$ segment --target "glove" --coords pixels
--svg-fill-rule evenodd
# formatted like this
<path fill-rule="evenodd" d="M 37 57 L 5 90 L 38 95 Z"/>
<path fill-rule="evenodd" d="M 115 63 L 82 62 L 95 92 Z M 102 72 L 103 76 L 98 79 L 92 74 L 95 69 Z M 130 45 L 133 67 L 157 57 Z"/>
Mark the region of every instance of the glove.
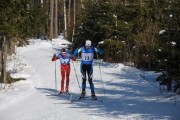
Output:
<path fill-rule="evenodd" d="M 56 56 L 56 54 L 54 54 L 53 57 L 54 59 Z"/>
<path fill-rule="evenodd" d="M 57 54 L 54 54 L 52 60 L 50 61 L 55 61 L 56 55 Z"/>
<path fill-rule="evenodd" d="M 71 60 L 76 61 L 76 58 L 74 57 L 71 58 L 73 59 Z"/>

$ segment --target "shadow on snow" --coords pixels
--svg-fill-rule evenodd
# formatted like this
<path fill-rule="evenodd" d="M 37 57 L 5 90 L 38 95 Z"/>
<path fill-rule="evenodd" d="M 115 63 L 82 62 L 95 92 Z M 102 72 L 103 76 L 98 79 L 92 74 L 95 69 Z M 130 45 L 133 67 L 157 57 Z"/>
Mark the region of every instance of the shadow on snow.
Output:
<path fill-rule="evenodd" d="M 180 117 L 179 112 L 180 114 L 180 109 L 179 109 L 171 103 L 164 102 L 160 101 L 156 101 L 154 93 L 155 94 L 152 89 L 152 85 L 150 88 L 149 84 L 144 83 L 142 79 L 136 74 L 132 72 L 124 71 L 123 74 L 119 73 L 112 73 L 112 71 L 110 71 L 103 74 L 109 75 L 108 74 L 114 77 L 115 81 L 113 79 L 106 81 L 103 83 L 105 87 L 97 88 L 95 87 L 96 93 L 98 97 L 98 99 L 103 100 L 103 102 L 93 101 L 88 101 L 84 100 L 77 102 L 69 103 L 71 102 L 66 102 L 66 104 L 73 104 L 70 108 L 80 108 L 85 110 L 87 111 L 82 111 L 90 115 L 103 116 L 109 117 L 122 118 L 127 117 L 125 118 L 129 119 L 128 116 L 131 116 L 130 119 L 172 119 L 175 120 Z M 45 88 L 39 88 L 39 90 L 45 93 L 47 93 L 47 96 L 53 99 L 60 100 L 65 100 L 69 101 L 71 96 L 65 95 L 56 96 L 56 91 L 55 89 Z M 108 69 L 114 67 L 116 67 L 116 64 L 112 64 L 102 63 L 101 61 L 100 65 L 104 69 Z M 80 97 L 78 96 L 80 95 L 76 93 L 72 93 L 72 99 Z M 94 80 L 95 86 L 97 85 L 96 84 L 100 85 L 101 84 L 101 80 Z M 95 61 L 93 65 L 97 67 L 99 66 L 99 62 Z M 59 51 L 59 48 L 55 50 Z M 134 118 L 133 117 L 132 115 L 134 115 Z M 104 93 L 105 90 L 105 95 Z M 89 109 L 88 111 L 86 110 Z"/>
<path fill-rule="evenodd" d="M 134 115 L 140 115 L 142 120 L 143 119 L 171 119 L 180 118 L 179 114 L 180 110 L 176 110 L 177 113 L 173 113 L 172 111 L 175 111 L 176 107 L 171 103 L 166 103 L 154 100 L 151 98 L 154 96 L 152 92 L 151 93 L 147 92 L 149 91 L 148 86 L 135 83 L 134 84 L 132 80 L 132 83 L 124 83 L 108 82 L 104 83 L 106 87 L 105 88 L 105 95 L 103 92 L 102 88 L 96 88 L 96 92 L 99 100 L 103 100 L 103 102 L 84 100 L 72 103 L 69 101 L 71 96 L 69 95 L 64 95 L 56 96 L 57 91 L 55 89 L 47 88 L 39 88 L 40 92 L 46 93 L 46 96 L 61 101 L 58 103 L 53 103 L 56 104 L 74 104 L 69 107 L 74 108 L 78 108 L 86 110 L 87 111 L 83 111 L 86 113 L 90 115 L 103 116 L 116 117 L 120 119 L 122 116 L 122 118 L 127 117 L 133 114 Z M 80 95 L 76 93 L 72 93 L 72 99 L 77 99 Z M 96 84 L 102 81 L 98 80 L 95 80 Z M 109 88 L 108 86 L 114 87 L 116 89 Z M 126 76 L 123 76 L 123 80 L 124 79 L 126 79 Z M 121 81 L 122 77 L 122 76 L 119 76 Z M 133 117 L 130 118 L 133 119 Z"/>

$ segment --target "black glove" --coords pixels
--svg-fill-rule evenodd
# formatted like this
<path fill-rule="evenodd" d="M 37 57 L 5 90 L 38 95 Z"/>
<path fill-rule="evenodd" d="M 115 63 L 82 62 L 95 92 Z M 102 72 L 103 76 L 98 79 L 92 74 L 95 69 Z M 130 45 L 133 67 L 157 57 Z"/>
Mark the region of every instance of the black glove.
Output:
<path fill-rule="evenodd" d="M 54 54 L 53 57 L 54 59 L 56 56 L 56 54 Z"/>

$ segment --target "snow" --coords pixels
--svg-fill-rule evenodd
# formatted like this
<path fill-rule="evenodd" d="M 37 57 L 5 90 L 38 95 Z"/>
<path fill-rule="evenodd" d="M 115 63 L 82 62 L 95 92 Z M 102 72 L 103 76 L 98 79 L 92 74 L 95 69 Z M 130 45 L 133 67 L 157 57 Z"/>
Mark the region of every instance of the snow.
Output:
<path fill-rule="evenodd" d="M 166 32 L 166 30 L 161 30 L 160 29 L 159 34 L 162 34 Z"/>
<path fill-rule="evenodd" d="M 104 41 L 101 41 L 97 44 L 104 44 Z"/>
<path fill-rule="evenodd" d="M 172 41 L 171 44 L 173 46 L 177 45 L 176 44 L 176 42 Z"/>
<path fill-rule="evenodd" d="M 80 89 L 76 77 L 77 73 L 78 80 L 81 84 L 80 61 L 78 60 L 71 63 L 70 88 L 71 95 L 55 96 L 56 92 L 55 77 L 55 64 L 56 66 L 57 84 L 58 92 L 60 88 L 60 82 L 59 61 L 54 62 L 50 61 L 54 53 L 58 54 L 60 49 L 71 43 L 63 39 L 63 37 L 59 37 L 50 41 L 31 39 L 30 41 L 30 45 L 23 47 L 18 47 L 16 57 L 15 55 L 9 58 L 8 69 L 11 73 L 11 77 L 16 78 L 24 78 L 27 80 L 23 80 L 10 84 L 7 90 L 1 89 L 0 92 L 0 112 L 1 120 L 152 120 L 156 119 L 171 120 L 180 120 L 180 100 L 179 96 L 165 98 L 166 95 L 171 94 L 159 91 L 159 87 L 155 80 L 159 74 L 152 71 L 146 72 L 148 71 L 139 70 L 134 67 L 129 67 L 122 64 L 115 64 L 103 62 L 95 59 L 93 64 L 94 72 L 93 78 L 97 97 L 104 102 L 86 100 L 72 103 L 71 104 L 70 99 L 76 99 L 80 93 Z M 90 96 L 89 84 L 87 82 L 87 96 Z"/>

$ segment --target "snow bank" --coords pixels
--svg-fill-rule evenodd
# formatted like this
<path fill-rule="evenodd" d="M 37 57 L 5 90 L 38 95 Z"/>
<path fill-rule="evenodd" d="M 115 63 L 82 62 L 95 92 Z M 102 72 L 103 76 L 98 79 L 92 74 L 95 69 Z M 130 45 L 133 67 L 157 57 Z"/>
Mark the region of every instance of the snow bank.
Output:
<path fill-rule="evenodd" d="M 137 68 L 133 67 L 126 66 L 124 67 L 120 70 L 127 72 L 131 74 L 134 73 L 140 73 L 140 72 Z"/>
<path fill-rule="evenodd" d="M 41 39 L 31 39 L 29 41 L 30 42 L 30 45 L 33 45 L 33 47 L 37 48 L 36 47 L 44 48 L 44 47 L 52 47 L 52 46 L 48 40 L 41 40 Z M 32 46 L 31 46 L 32 47 Z"/>
<path fill-rule="evenodd" d="M 60 38 L 52 39 L 52 44 L 57 46 L 60 47 L 65 48 L 72 44 L 72 43 L 64 39 L 63 40 L 61 36 Z"/>
<path fill-rule="evenodd" d="M 11 77 L 17 79 L 18 78 L 22 78 L 26 79 L 31 77 L 31 76 L 27 74 L 17 73 L 13 73 L 12 72 Z"/>

